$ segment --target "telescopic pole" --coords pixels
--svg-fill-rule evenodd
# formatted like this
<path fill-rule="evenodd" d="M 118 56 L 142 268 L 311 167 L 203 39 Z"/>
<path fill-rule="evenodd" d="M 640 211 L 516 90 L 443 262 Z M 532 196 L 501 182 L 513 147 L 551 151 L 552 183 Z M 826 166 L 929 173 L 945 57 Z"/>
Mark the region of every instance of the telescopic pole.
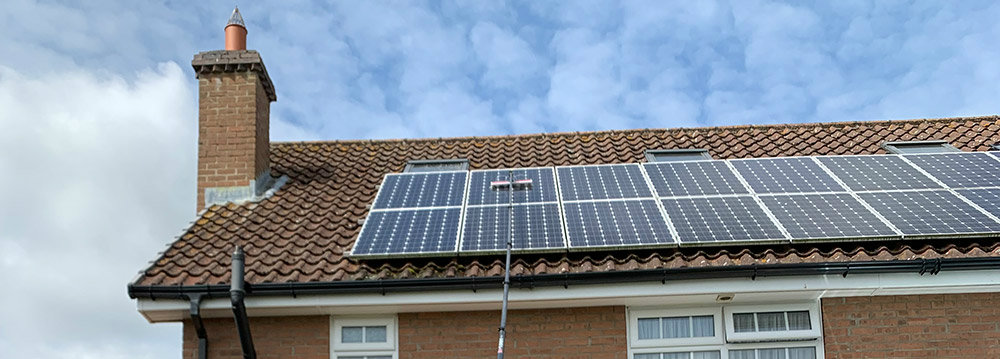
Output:
<path fill-rule="evenodd" d="M 499 329 L 499 339 L 497 357 L 499 359 L 504 359 L 504 351 L 506 328 L 508 305 L 508 300 L 510 281 L 510 268 L 514 223 L 513 212 L 514 184 L 513 171 L 511 170 L 508 175 L 509 187 L 509 201 L 508 205 L 509 221 L 509 227 L 506 245 L 505 275 L 504 280 L 501 319 L 501 323 Z"/>

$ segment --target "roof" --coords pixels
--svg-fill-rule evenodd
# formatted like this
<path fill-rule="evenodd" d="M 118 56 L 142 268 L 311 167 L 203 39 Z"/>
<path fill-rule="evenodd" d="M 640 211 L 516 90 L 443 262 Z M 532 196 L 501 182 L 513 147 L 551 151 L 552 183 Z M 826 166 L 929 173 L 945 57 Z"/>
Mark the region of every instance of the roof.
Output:
<path fill-rule="evenodd" d="M 351 249 L 384 174 L 402 171 L 408 160 L 468 158 L 472 169 L 644 162 L 645 149 L 707 148 L 715 159 L 763 157 L 884 153 L 881 142 L 941 139 L 964 151 L 985 151 L 1000 138 L 1000 116 L 887 121 L 583 132 L 459 138 L 271 143 L 272 176 L 288 175 L 289 181 L 272 196 L 260 202 L 209 207 L 132 284 L 140 286 L 184 286 L 228 283 L 230 255 L 237 244 L 246 249 L 248 283 L 290 283 L 388 279 L 502 276 L 504 264 L 501 256 L 366 260 L 358 261 L 343 255 Z M 511 275 L 518 275 L 767 264 L 927 259 L 1000 256 L 1000 243 L 995 237 L 953 240 L 820 243 L 692 248 L 671 248 L 619 251 L 518 255 L 512 264 Z M 514 149 L 527 155 L 512 159 L 494 155 Z"/>

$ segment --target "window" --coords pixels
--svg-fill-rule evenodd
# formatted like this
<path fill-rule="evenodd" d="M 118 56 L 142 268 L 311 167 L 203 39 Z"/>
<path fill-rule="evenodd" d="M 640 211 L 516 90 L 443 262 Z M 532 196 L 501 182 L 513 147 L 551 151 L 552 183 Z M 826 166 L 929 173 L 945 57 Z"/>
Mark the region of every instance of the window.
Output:
<path fill-rule="evenodd" d="M 656 150 L 646 150 L 645 155 L 647 162 L 675 162 L 690 161 L 711 160 L 713 159 L 706 149 L 658 149 Z"/>
<path fill-rule="evenodd" d="M 469 166 L 469 162 L 468 159 L 441 159 L 437 160 L 413 160 L 408 162 L 403 172 L 427 172 L 450 171 L 461 171 L 468 170 Z"/>
<path fill-rule="evenodd" d="M 629 310 L 629 356 L 634 359 L 822 359 L 822 341 L 818 302 L 774 305 L 734 306 L 664 310 Z"/>
<path fill-rule="evenodd" d="M 941 140 L 930 140 L 926 141 L 914 141 L 892 142 L 887 142 L 882 144 L 881 147 L 894 154 L 910 154 L 931 153 L 954 152 L 959 152 L 959 150 L 945 141 Z"/>
<path fill-rule="evenodd" d="M 396 359 L 396 318 L 392 317 L 373 317 L 369 318 L 353 317 L 331 317 L 331 358 L 340 359 Z"/>

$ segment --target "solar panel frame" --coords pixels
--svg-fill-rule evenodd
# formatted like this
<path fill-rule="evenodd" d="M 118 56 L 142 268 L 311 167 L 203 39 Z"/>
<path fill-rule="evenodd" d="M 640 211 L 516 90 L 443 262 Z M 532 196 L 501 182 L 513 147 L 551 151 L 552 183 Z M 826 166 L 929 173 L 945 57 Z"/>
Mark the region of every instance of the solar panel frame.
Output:
<path fill-rule="evenodd" d="M 662 204 L 665 212 L 672 222 L 681 246 L 701 246 L 741 244 L 787 243 L 791 239 L 778 222 L 768 213 L 766 208 L 756 195 L 748 194 L 746 195 L 722 196 L 684 197 L 663 198 L 659 200 Z M 697 238 L 707 232 L 709 236 L 721 228 L 728 232 L 732 231 L 722 225 L 722 214 L 716 207 L 722 205 L 731 215 L 729 219 L 735 218 L 738 213 L 751 215 L 749 223 L 757 224 L 759 235 L 753 235 L 751 230 L 747 229 L 742 233 L 718 240 L 702 240 Z M 704 219 L 713 214 L 719 220 L 714 222 L 686 220 L 695 216 Z M 743 207 L 743 211 L 736 211 L 734 202 L 740 202 L 737 207 Z M 739 227 L 748 227 L 742 222 L 733 222 Z M 755 208 L 759 213 L 751 213 Z M 705 225 L 698 228 L 694 227 L 701 224 Z"/>
<path fill-rule="evenodd" d="M 405 209 L 459 207 L 463 206 L 467 195 L 469 171 L 443 171 L 439 172 L 392 173 L 385 175 L 374 200 L 371 207 L 372 210 L 382 210 Z M 449 195 L 447 203 L 438 203 L 432 196 L 430 200 L 430 204 L 425 203 L 428 201 L 420 198 L 416 199 L 416 203 L 408 202 L 405 193 L 399 197 L 394 197 L 395 190 L 386 191 L 387 186 L 393 186 L 403 178 L 411 180 L 416 177 L 441 177 L 447 175 L 459 175 L 454 182 L 461 183 L 462 189 L 455 188 L 459 191 L 457 200 L 453 200 Z M 401 201 L 408 205 L 397 204 Z M 391 184 L 388 183 L 393 179 Z"/>
<path fill-rule="evenodd" d="M 812 193 L 845 192 L 847 189 L 812 157 L 774 157 L 770 158 L 757 158 L 728 160 L 738 175 L 743 178 L 753 193 L 762 194 L 793 193 Z"/>
<path fill-rule="evenodd" d="M 651 198 L 635 199 L 580 201 L 565 202 L 563 216 L 567 231 L 566 236 L 569 251 L 585 251 L 595 249 L 627 249 L 677 246 L 676 237 L 668 225 L 661 208 L 657 205 L 656 200 Z M 583 223 L 592 217 L 597 218 L 596 225 L 601 235 L 595 239 L 605 242 L 597 244 L 587 244 L 596 233 L 584 233 L 588 231 L 585 225 L 575 226 L 576 222 Z M 611 237 L 603 234 L 605 225 L 614 225 L 618 237 Z M 630 221 L 626 222 L 616 220 L 620 215 L 646 219 L 642 222 Z M 610 243 L 606 241 L 611 238 L 619 239 L 620 243 Z M 609 216 L 612 222 L 606 222 Z M 636 235 L 627 237 L 623 234 Z M 641 237 L 648 234 L 652 237 Z M 599 209 L 607 209 L 607 211 L 599 211 Z"/>
<path fill-rule="evenodd" d="M 764 206 L 770 210 L 789 236 L 795 242 L 838 240 L 882 239 L 901 238 L 902 234 L 869 206 L 854 195 L 846 192 L 836 192 L 834 193 L 794 193 L 768 194 L 759 196 Z M 812 218 L 809 214 L 820 214 L 812 227 L 804 225 L 802 215 Z M 870 232 L 864 233 L 859 229 L 851 233 L 843 233 L 843 228 L 857 228 L 868 227 Z M 842 235 L 829 235 L 835 231 L 839 231 Z M 836 202 L 843 205 L 838 208 Z"/>
<path fill-rule="evenodd" d="M 987 236 L 991 237 L 1000 236 L 1000 220 L 970 201 L 947 189 L 930 190 L 888 191 L 858 193 L 858 196 L 883 216 L 898 229 L 902 232 L 904 239 L 915 239 L 945 237 Z M 957 223 L 969 229 L 945 231 L 932 229 L 949 227 L 954 228 Z M 907 213 L 917 215 L 917 211 L 922 211 L 920 219 L 906 217 Z M 934 203 L 934 206 L 922 205 L 920 201 Z M 917 227 L 930 229 L 932 230 L 912 230 Z M 895 212 L 892 206 L 897 206 L 901 209 Z M 932 218 L 934 223 L 927 222 L 926 218 Z M 972 225 L 979 225 L 978 229 Z"/>
<path fill-rule="evenodd" d="M 446 255 L 453 255 L 457 252 L 460 229 L 459 223 L 461 219 L 462 207 L 448 207 L 444 208 L 429 208 L 374 211 L 370 212 L 363 225 L 357 238 L 354 242 L 348 256 L 362 258 L 388 258 L 401 256 L 414 257 L 424 257 Z M 384 221 L 391 221 L 393 228 L 407 219 L 414 223 L 419 218 L 424 221 L 424 230 L 435 228 L 442 228 L 441 235 L 438 236 L 440 245 L 435 250 L 393 251 L 391 245 L 386 244 L 376 245 L 385 240 L 370 232 L 375 228 L 379 231 L 388 227 Z M 453 220 L 456 224 L 453 231 L 446 231 L 449 227 L 445 225 L 437 225 L 434 221 L 435 215 L 449 221 Z M 377 236 L 370 239 L 372 244 L 362 248 L 358 247 L 366 240 L 367 236 Z M 397 238 L 406 241 L 411 237 L 396 237 L 391 233 L 392 237 L 387 240 L 393 243 Z M 385 247 L 386 251 L 378 251 L 373 249 Z M 427 216 L 425 219 L 416 216 Z M 446 243 L 451 243 L 450 247 Z M 420 248 L 424 248 L 422 244 Z"/>
<path fill-rule="evenodd" d="M 736 172 L 727 161 L 719 160 L 708 160 L 704 161 L 666 162 L 642 163 L 648 177 L 656 198 L 729 195 L 737 195 L 752 194 L 751 190 L 747 187 Z M 689 175 L 685 177 L 677 176 L 678 168 Z M 708 180 L 707 186 L 703 186 L 695 181 L 700 180 Z M 672 177 L 678 179 L 678 183 L 672 183 L 667 180 Z M 700 176 L 695 176 L 692 170 L 700 172 Z"/>
<path fill-rule="evenodd" d="M 556 174 L 558 178 L 561 200 L 566 202 L 642 198 L 653 198 L 654 194 L 648 183 L 640 165 L 632 163 L 624 164 L 589 165 L 571 166 L 561 166 L 556 168 Z M 596 186 L 591 186 L 590 181 L 593 177 L 597 177 Z M 614 185 L 623 183 L 626 179 L 629 186 Z M 617 188 L 617 193 L 611 193 Z M 579 176 L 583 178 L 578 181 Z M 627 190 L 630 186 L 631 190 Z"/>
<path fill-rule="evenodd" d="M 932 178 L 923 173 L 899 155 L 849 155 L 845 156 L 820 156 L 815 158 L 852 192 L 888 191 L 899 190 L 930 189 L 940 189 L 944 187 Z M 903 171 L 893 171 L 889 166 L 899 169 Z M 895 178 L 886 178 L 887 174 Z"/>
<path fill-rule="evenodd" d="M 514 239 L 512 251 L 520 253 L 551 252 L 566 251 L 566 243 L 562 210 L 557 202 L 514 204 Z M 509 208 L 506 204 L 498 206 L 470 206 L 466 208 L 465 221 L 460 230 L 459 253 L 479 255 L 488 254 L 497 254 L 505 252 L 509 225 L 508 219 Z M 543 242 L 549 245 L 534 245 L 524 246 L 520 245 L 525 237 L 520 235 L 525 228 L 524 220 L 518 221 L 519 218 L 531 218 L 526 225 L 541 224 L 547 228 L 543 236 L 554 235 L 553 242 Z M 483 214 L 490 214 L 498 220 L 492 229 L 495 240 L 495 246 L 488 247 L 471 245 L 481 241 L 470 232 L 478 224 L 482 224 L 489 221 Z M 529 216 L 534 211 L 535 216 L 529 217 L 524 215 L 526 211 Z"/>
<path fill-rule="evenodd" d="M 909 154 L 902 157 L 948 188 L 963 188 L 1000 187 L 1000 160 L 986 152 L 951 152 L 949 153 L 919 154 Z"/>
<path fill-rule="evenodd" d="M 493 180 L 506 180 L 506 173 L 513 170 L 515 179 L 532 179 L 532 189 L 528 191 L 514 191 L 514 203 L 557 203 L 559 194 L 554 167 L 529 167 L 527 168 L 474 170 L 470 172 L 466 198 L 466 203 L 471 206 L 508 205 L 508 193 L 504 191 L 492 191 L 489 184 Z M 479 175 L 483 177 L 482 181 L 478 180 Z M 488 195 L 492 192 L 496 195 Z"/>

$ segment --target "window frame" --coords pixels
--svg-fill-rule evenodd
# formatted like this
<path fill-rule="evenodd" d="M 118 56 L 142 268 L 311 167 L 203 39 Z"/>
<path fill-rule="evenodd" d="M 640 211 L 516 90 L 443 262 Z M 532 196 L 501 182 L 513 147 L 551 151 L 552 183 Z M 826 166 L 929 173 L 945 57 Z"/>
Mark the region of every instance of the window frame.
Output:
<path fill-rule="evenodd" d="M 693 148 L 689 149 L 648 149 L 644 151 L 644 155 L 646 162 L 651 163 L 687 162 L 707 160 L 715 160 L 713 158 L 707 149 L 697 148 Z M 693 153 L 700 153 L 705 158 L 701 159 L 695 159 L 675 161 L 658 161 L 656 158 L 657 155 L 682 154 L 690 154 Z"/>
<path fill-rule="evenodd" d="M 460 171 L 469 171 L 469 160 L 461 158 L 454 158 L 452 159 L 430 159 L 412 160 L 408 161 L 404 168 L 403 173 L 428 173 L 437 172 Z M 414 168 L 431 165 L 435 164 L 446 165 L 455 164 L 459 164 L 461 168 L 457 169 L 450 168 L 448 169 L 442 169 L 430 171 L 416 171 Z"/>
<path fill-rule="evenodd" d="M 816 355 L 816 359 L 824 359 L 825 357 L 824 348 L 821 340 L 819 338 L 812 340 L 792 341 L 770 342 L 755 342 L 733 343 L 727 343 L 724 350 L 724 354 L 723 358 L 729 358 L 729 351 L 753 349 L 795 348 L 802 347 L 811 347 L 815 349 Z"/>
<path fill-rule="evenodd" d="M 702 307 L 698 308 L 676 309 L 638 309 L 629 311 L 629 332 L 630 348 L 660 348 L 651 352 L 663 352 L 662 347 L 678 347 L 682 346 L 688 348 L 699 347 L 703 348 L 707 345 L 720 345 L 724 343 L 722 320 L 722 307 Z M 638 335 L 638 322 L 639 318 L 685 317 L 704 316 L 712 314 L 714 326 L 714 337 L 701 337 L 654 339 L 647 339 L 639 340 Z M 650 353 L 646 351 L 632 353 Z"/>
<path fill-rule="evenodd" d="M 384 316 L 368 316 L 364 317 L 352 316 L 330 316 L 330 357 L 334 359 L 340 356 L 390 356 L 394 359 L 398 358 L 398 346 L 397 342 L 398 322 L 396 315 Z M 386 343 L 342 343 L 342 328 L 356 326 L 364 327 L 371 326 L 386 326 Z"/>
<path fill-rule="evenodd" d="M 960 150 L 944 140 L 922 140 L 920 141 L 901 141 L 885 142 L 880 145 L 880 147 L 893 154 L 922 154 L 941 153 L 962 152 Z M 936 145 L 946 150 L 939 152 L 909 152 L 905 149 L 919 146 L 930 147 Z"/>
<path fill-rule="evenodd" d="M 723 307 L 726 338 L 726 343 L 748 343 L 802 341 L 822 338 L 822 324 L 819 303 L 814 303 L 800 303 L 753 305 L 739 305 Z M 790 312 L 793 311 L 808 311 L 811 329 L 807 330 L 793 330 L 762 332 L 758 331 L 737 333 L 734 329 L 733 313 L 742 313 L 781 312 Z"/>

